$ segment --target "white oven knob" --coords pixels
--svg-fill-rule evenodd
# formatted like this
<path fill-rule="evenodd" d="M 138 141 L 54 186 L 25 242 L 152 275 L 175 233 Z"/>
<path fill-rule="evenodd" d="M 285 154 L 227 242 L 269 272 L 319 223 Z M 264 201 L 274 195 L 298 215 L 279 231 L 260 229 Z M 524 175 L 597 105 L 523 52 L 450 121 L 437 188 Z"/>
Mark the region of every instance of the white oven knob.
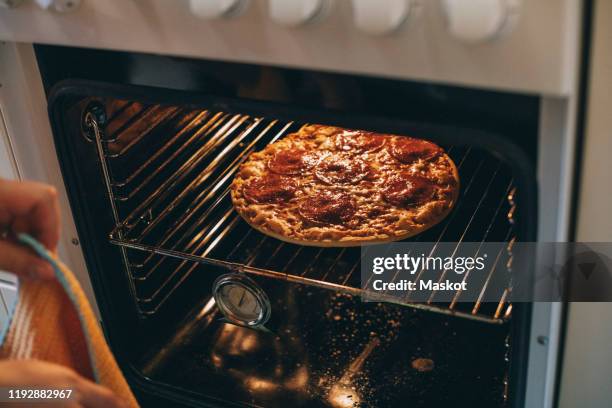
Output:
<path fill-rule="evenodd" d="M 386 34 L 396 30 L 402 25 L 408 16 L 412 5 L 412 0 L 352 0 L 353 14 L 355 25 L 361 30 L 370 34 Z"/>
<path fill-rule="evenodd" d="M 282 25 L 293 27 L 307 23 L 321 17 L 329 7 L 329 0 L 268 0 L 270 18 L 275 22 Z"/>
<path fill-rule="evenodd" d="M 231 17 L 240 14 L 246 7 L 248 0 L 189 0 L 190 11 L 196 16 L 206 19 L 215 19 L 225 17 Z"/>
<path fill-rule="evenodd" d="M 482 42 L 495 39 L 501 37 L 504 33 L 508 33 L 519 17 L 519 0 L 442 0 L 442 4 L 447 20 L 447 27 L 450 33 L 456 38 L 463 41 L 473 43 Z"/>
<path fill-rule="evenodd" d="M 40 7 L 44 9 L 51 9 L 58 12 L 68 12 L 76 10 L 79 6 L 82 0 L 35 0 Z"/>

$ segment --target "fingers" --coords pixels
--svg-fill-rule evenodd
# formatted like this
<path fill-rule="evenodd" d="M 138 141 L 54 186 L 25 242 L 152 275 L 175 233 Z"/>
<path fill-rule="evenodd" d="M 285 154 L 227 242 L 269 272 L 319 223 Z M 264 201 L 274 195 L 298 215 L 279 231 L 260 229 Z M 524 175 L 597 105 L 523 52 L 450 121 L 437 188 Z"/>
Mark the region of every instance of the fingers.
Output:
<path fill-rule="evenodd" d="M 47 187 L 44 193 L 41 201 L 39 201 L 32 212 L 32 219 L 33 232 L 40 242 L 53 252 L 56 251 L 60 236 L 60 213 L 59 204 L 57 196 L 57 191 L 51 187 Z"/>
<path fill-rule="evenodd" d="M 55 251 L 59 240 L 60 228 L 60 218 L 59 205 L 56 191 L 53 187 L 39 183 L 31 182 L 20 182 L 0 180 L 0 222 L 6 227 L 11 227 L 15 233 L 25 232 L 32 234 L 51 251 Z"/>
<path fill-rule="evenodd" d="M 84 408 L 125 408 L 127 405 L 108 389 L 104 387 L 87 380 L 82 379 L 79 385 L 79 390 L 80 396 L 79 401 Z"/>
<path fill-rule="evenodd" d="M 54 272 L 50 264 L 25 247 L 5 240 L 0 240 L 0 270 L 12 272 L 20 276 L 35 279 L 52 279 L 54 276 Z"/>

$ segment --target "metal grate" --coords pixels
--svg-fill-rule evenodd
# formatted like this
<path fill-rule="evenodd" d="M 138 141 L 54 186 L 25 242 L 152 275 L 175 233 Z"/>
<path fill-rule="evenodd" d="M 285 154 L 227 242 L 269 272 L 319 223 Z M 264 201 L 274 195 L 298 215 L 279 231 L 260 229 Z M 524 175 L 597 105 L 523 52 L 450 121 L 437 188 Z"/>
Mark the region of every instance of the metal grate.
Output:
<path fill-rule="evenodd" d="M 259 150 L 290 132 L 299 129 L 300 124 L 244 115 L 119 101 L 106 108 L 109 119 L 100 130 L 93 114 L 86 115 L 86 126 L 93 130 L 116 224 L 109 240 L 122 248 L 139 307 L 143 314 L 154 314 L 201 264 L 213 264 L 231 269 L 360 295 L 360 266 L 361 253 L 359 248 L 316 248 L 289 244 L 264 235 L 248 226 L 233 209 L 228 192 L 234 173 L 251 152 Z M 514 240 L 515 193 L 511 171 L 490 154 L 470 147 L 450 146 L 447 151 L 457 165 L 462 183 L 461 195 L 455 209 L 442 223 L 407 241 L 440 242 L 469 242 L 506 241 L 509 247 L 497 254 L 495 265 L 480 284 L 482 300 L 494 279 L 510 280 L 511 251 Z M 416 303 L 407 298 L 400 304 L 490 322 L 502 322 L 510 316 L 511 305 L 506 303 L 507 290 L 499 294 L 497 304 L 459 302 L 461 293 L 457 293 L 450 304 L 438 304 L 434 292 L 427 303 Z M 467 280 L 483 279 L 467 274 L 463 278 Z"/>

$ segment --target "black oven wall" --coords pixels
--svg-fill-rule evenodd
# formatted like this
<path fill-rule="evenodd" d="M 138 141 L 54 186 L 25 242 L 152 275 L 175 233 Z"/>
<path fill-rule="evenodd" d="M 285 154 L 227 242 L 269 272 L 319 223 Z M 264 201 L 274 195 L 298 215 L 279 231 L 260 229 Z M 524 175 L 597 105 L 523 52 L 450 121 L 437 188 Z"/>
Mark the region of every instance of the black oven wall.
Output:
<path fill-rule="evenodd" d="M 539 110 L 539 96 L 434 84 L 302 70 L 286 68 L 190 59 L 175 57 L 42 45 L 36 45 L 35 49 L 44 84 L 47 92 L 58 82 L 68 79 L 84 79 L 119 84 L 141 85 L 194 92 L 217 96 L 275 102 L 304 108 L 329 109 L 353 114 L 380 115 L 407 121 L 431 123 L 484 130 L 501 135 L 520 147 L 534 163 L 537 156 L 537 142 Z"/>

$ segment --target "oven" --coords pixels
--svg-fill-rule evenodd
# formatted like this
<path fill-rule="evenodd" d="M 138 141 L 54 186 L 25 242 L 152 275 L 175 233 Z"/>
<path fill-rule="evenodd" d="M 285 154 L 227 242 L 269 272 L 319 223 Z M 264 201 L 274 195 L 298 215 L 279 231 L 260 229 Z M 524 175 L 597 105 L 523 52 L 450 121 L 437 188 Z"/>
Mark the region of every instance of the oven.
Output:
<path fill-rule="evenodd" d="M 495 407 L 552 406 L 556 395 L 562 304 L 510 302 L 514 244 L 522 242 L 567 241 L 571 228 L 574 140 L 579 110 L 578 81 L 582 3 L 574 2 L 499 1 L 490 9 L 477 3 L 388 1 L 378 10 L 365 2 L 189 1 L 172 4 L 161 2 L 53 2 L 47 9 L 25 2 L 0 14 L 8 23 L 0 32 L 7 39 L 35 44 L 3 43 L 2 54 L 10 63 L 3 68 L 3 112 L 15 161 L 21 176 L 51 180 L 64 193 L 65 235 L 62 254 L 77 272 L 98 308 L 101 324 L 123 371 L 143 406 L 282 406 L 329 407 L 472 406 Z M 442 146 L 457 165 L 461 187 L 456 207 L 442 222 L 404 243 L 453 243 L 457 249 L 471 244 L 502 243 L 491 266 L 481 274 L 466 277 L 481 295 L 472 301 L 462 301 L 460 291 L 442 301 L 434 290 L 427 301 L 364 301 L 360 265 L 364 255 L 360 248 L 318 248 L 286 243 L 254 231 L 234 210 L 228 193 L 234 174 L 249 155 L 308 124 L 319 124 L 425 138 Z M 40 21 L 31 33 L 23 24 L 31 17 Z M 10 107 L 6 101 L 19 95 L 28 96 Z M 535 25 L 545 15 L 548 23 Z"/>

